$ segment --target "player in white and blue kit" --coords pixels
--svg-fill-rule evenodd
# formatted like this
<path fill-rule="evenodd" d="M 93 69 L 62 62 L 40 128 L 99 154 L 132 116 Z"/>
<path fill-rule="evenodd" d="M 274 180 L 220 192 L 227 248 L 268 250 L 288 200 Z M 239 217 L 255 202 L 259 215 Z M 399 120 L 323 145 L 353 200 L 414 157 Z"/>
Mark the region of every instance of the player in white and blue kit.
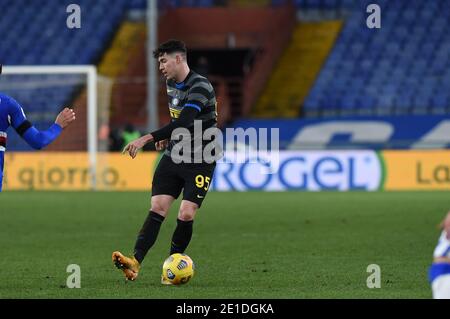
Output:
<path fill-rule="evenodd" d="M 29 145 L 35 149 L 41 149 L 43 148 L 52 142 L 60 135 L 61 131 L 75 120 L 75 114 L 72 109 L 66 108 L 58 114 L 54 124 L 48 129 L 44 131 L 37 130 L 28 120 L 20 104 L 11 97 L 4 94 L 0 93 L 0 192 L 2 191 L 2 187 L 4 163 L 4 154 L 6 150 L 7 140 L 7 130 L 11 125 L 16 131 Z M 0 75 L 2 70 L 2 66 L 0 63 Z"/>
<path fill-rule="evenodd" d="M 449 212 L 441 225 L 443 230 L 433 254 L 433 262 L 429 270 L 429 280 L 431 284 L 433 296 L 434 299 L 450 299 L 450 212 Z"/>

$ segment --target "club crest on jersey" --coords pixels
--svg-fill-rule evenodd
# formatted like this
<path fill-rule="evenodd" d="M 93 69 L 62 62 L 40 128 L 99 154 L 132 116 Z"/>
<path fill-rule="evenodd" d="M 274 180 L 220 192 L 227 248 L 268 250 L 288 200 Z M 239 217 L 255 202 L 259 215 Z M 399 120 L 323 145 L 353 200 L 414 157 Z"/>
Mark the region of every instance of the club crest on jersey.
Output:
<path fill-rule="evenodd" d="M 179 103 L 179 99 L 178 98 L 174 98 L 172 101 L 172 105 L 175 106 L 177 106 Z"/>

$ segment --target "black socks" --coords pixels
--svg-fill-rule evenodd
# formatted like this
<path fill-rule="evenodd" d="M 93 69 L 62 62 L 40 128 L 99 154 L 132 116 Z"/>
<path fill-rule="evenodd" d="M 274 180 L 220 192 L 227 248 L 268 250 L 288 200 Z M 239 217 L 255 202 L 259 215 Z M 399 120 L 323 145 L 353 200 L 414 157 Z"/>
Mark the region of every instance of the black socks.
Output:
<path fill-rule="evenodd" d="M 161 225 L 165 218 L 156 212 L 150 211 L 138 235 L 134 250 L 134 256 L 140 264 L 142 263 L 148 251 L 154 244 L 158 235 Z M 184 253 L 191 240 L 193 231 L 193 220 L 189 221 L 183 221 L 177 218 L 177 226 L 173 234 L 171 245 L 170 254 L 171 255 L 175 253 Z"/>
<path fill-rule="evenodd" d="M 189 221 L 183 221 L 177 218 L 177 226 L 174 232 L 172 239 L 170 254 L 171 255 L 175 253 L 183 253 L 187 247 L 191 239 L 193 230 L 193 220 Z"/>
<path fill-rule="evenodd" d="M 138 261 L 139 263 L 143 263 L 142 262 L 149 249 L 152 247 L 155 242 L 159 232 L 161 225 L 164 220 L 164 217 L 156 212 L 150 211 L 147 217 L 141 230 L 140 231 L 136 241 L 134 252 L 134 256 Z"/>

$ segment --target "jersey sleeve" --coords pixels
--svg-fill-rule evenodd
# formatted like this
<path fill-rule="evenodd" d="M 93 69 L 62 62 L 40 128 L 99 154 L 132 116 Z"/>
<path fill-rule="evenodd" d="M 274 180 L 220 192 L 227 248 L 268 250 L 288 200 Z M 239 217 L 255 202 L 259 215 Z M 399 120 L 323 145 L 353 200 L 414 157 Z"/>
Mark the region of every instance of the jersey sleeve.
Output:
<path fill-rule="evenodd" d="M 151 133 L 155 142 L 170 138 L 173 131 L 178 128 L 182 127 L 186 128 L 192 125 L 196 116 L 197 116 L 198 112 L 195 108 L 187 107 L 182 110 L 180 114 L 179 118 L 160 129 Z"/>
<path fill-rule="evenodd" d="M 27 119 L 25 114 L 22 108 L 18 102 L 12 98 L 8 97 L 9 102 L 8 119 L 11 125 L 16 131 L 29 145 L 35 149 L 42 149 L 56 139 L 61 133 L 62 129 L 59 125 L 55 123 L 48 129 L 44 131 L 40 131 L 33 126 Z"/>
<path fill-rule="evenodd" d="M 205 108 L 212 95 L 212 88 L 208 81 L 196 81 L 189 90 L 186 102 L 183 107 L 189 107 L 197 109 L 200 113 Z"/>
<path fill-rule="evenodd" d="M 21 106 L 16 100 L 11 97 L 8 97 L 8 119 L 10 123 L 9 123 L 13 128 L 17 130 L 21 125 L 27 121 L 26 116 Z"/>

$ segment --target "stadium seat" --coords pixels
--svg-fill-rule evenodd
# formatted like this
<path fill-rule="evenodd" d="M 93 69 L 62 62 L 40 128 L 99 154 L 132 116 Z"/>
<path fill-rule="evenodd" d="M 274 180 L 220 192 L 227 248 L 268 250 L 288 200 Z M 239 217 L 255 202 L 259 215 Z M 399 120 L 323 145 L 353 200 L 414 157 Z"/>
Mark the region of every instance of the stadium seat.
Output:
<path fill-rule="evenodd" d="M 115 0 L 112 7 L 109 0 L 80 0 L 76 2 L 83 8 L 80 29 L 69 29 L 66 24 L 67 14 L 65 8 L 74 1 L 66 0 L 55 1 L 51 0 L 32 1 L 24 0 L 2 0 L 2 19 L 0 19 L 0 30 L 8 30 L 2 40 L 0 51 L 0 61 L 6 65 L 60 65 L 95 64 L 108 45 L 111 38 L 126 12 L 125 8 L 129 3 L 125 0 Z M 56 115 L 61 106 L 70 102 L 79 85 L 69 84 L 65 87 L 50 85 L 43 77 L 35 76 L 29 83 L 30 88 L 12 91 L 8 89 L 8 85 L 0 81 L 0 92 L 12 95 L 20 102 L 29 115 L 29 119 L 44 127 L 50 126 L 54 119 L 47 116 L 42 118 L 43 111 Z M 13 138 L 8 144 L 8 148 L 14 150 L 30 150 L 27 145 Z M 63 14 L 54 14 L 59 11 Z"/>
<path fill-rule="evenodd" d="M 353 9 L 312 89 L 315 93 L 308 95 L 303 106 L 309 110 L 315 110 L 317 114 L 321 114 L 321 107 L 326 107 L 327 111 L 335 107 L 334 114 L 348 114 L 354 108 L 354 114 L 386 112 L 393 114 L 421 113 L 425 112 L 432 113 L 441 112 L 449 107 L 450 99 L 450 75 L 447 71 L 450 65 L 450 26 L 448 22 L 450 11 L 450 3 L 445 0 L 437 0 L 425 4 L 421 1 L 398 0 L 394 1 L 376 1 L 383 8 L 382 28 L 378 30 L 364 27 L 366 16 L 362 10 L 372 1 L 358 1 L 358 5 L 351 7 L 351 0 L 332 1 L 306 0 L 295 2 L 302 8 L 330 6 L 345 6 Z M 348 79 L 348 89 L 342 96 L 342 79 Z M 374 108 L 365 112 L 353 107 L 356 100 L 360 101 L 359 108 Z M 441 91 L 439 98 L 432 98 L 435 91 Z M 376 104 L 372 98 L 378 95 Z M 338 88 L 330 91 L 329 88 Z M 325 99 L 319 98 L 326 95 Z"/>

